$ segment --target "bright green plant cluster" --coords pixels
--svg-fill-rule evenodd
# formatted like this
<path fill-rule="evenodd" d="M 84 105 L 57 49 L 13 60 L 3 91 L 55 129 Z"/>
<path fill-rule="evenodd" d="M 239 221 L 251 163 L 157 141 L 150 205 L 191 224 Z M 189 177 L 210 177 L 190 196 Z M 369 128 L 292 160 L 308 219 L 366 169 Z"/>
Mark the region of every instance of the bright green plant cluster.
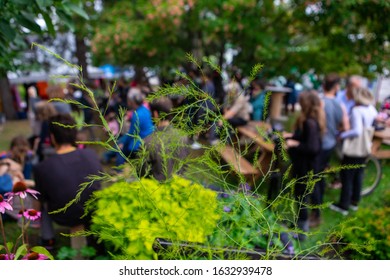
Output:
<path fill-rule="evenodd" d="M 163 238 L 175 241 L 184 241 L 201 243 L 206 241 L 207 236 L 212 233 L 219 218 L 216 193 L 205 188 L 201 185 L 175 175 L 171 180 L 161 183 L 153 179 L 142 178 L 141 180 L 132 182 L 118 182 L 96 193 L 97 202 L 96 209 L 93 215 L 93 222 L 92 229 L 106 245 L 112 246 L 114 251 L 113 255 L 117 258 L 134 259 L 156 259 L 157 255 L 152 248 L 156 238 Z"/>

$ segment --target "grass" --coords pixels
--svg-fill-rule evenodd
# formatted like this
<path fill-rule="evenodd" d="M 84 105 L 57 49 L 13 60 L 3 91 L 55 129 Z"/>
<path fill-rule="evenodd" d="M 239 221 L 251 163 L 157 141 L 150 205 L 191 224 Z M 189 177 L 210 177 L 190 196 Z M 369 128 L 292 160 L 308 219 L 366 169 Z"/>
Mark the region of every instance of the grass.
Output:
<path fill-rule="evenodd" d="M 16 136 L 21 135 L 28 137 L 31 135 L 31 129 L 29 125 L 29 122 L 25 120 L 17 120 L 15 121 L 7 121 L 3 128 L 0 129 L 0 151 L 4 151 L 9 149 L 10 142 L 12 138 Z"/>

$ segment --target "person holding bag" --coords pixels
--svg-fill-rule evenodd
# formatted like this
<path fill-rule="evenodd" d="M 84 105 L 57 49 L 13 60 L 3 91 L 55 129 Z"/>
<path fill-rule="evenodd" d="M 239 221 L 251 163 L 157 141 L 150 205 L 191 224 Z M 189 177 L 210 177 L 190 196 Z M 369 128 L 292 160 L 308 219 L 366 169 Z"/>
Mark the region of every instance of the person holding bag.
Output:
<path fill-rule="evenodd" d="M 374 130 L 373 123 L 378 113 L 373 104 L 374 100 L 373 96 L 369 90 L 364 88 L 355 88 L 352 92 L 355 103 L 355 105 L 352 109 L 350 119 L 351 129 L 340 134 L 340 137 L 343 141 L 342 151 L 343 155 L 342 165 L 363 165 L 367 157 L 371 152 L 372 141 Z M 339 203 L 330 205 L 331 209 L 347 216 L 349 209 L 356 211 L 360 200 L 360 195 L 362 187 L 364 172 L 364 168 L 362 167 L 355 168 L 343 169 L 341 172 L 341 178 L 342 186 Z"/>

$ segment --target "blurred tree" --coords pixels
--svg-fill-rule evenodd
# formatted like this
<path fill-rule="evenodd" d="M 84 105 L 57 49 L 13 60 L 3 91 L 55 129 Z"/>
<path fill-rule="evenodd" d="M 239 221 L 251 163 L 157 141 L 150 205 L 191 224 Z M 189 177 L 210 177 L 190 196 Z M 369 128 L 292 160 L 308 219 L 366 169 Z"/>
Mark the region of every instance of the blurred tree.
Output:
<path fill-rule="evenodd" d="M 88 18 L 87 14 L 83 9 L 80 0 L 0 0 L 0 95 L 3 105 L 3 110 L 7 118 L 15 118 L 15 111 L 12 105 L 12 98 L 9 88 L 9 82 L 7 76 L 7 71 L 11 70 L 15 70 L 18 64 L 16 59 L 24 52 L 28 52 L 29 48 L 27 37 L 32 34 L 39 34 L 37 35 L 48 34 L 54 36 L 58 28 L 56 24 L 63 24 L 71 30 L 74 30 L 74 24 L 71 17 L 76 14 L 84 18 Z"/>
<path fill-rule="evenodd" d="M 389 67 L 389 37 L 390 19 L 388 18 L 390 2 L 385 0 L 308 1 L 302 0 L 279 1 L 271 0 L 192 0 L 110 1 L 106 0 L 104 4 L 102 15 L 93 40 L 92 47 L 95 61 L 101 64 L 112 63 L 117 65 L 154 66 L 170 68 L 182 63 L 187 52 L 194 53 L 196 57 L 208 56 L 214 58 L 220 66 L 226 66 L 224 54 L 228 48 L 235 54 L 233 63 L 246 71 L 256 62 L 261 62 L 266 66 L 263 74 L 268 76 L 289 75 L 294 71 L 299 74 L 314 69 L 318 73 L 335 71 L 347 74 L 352 73 L 369 74 Z"/>
<path fill-rule="evenodd" d="M 345 75 L 354 74 L 361 74 L 371 77 L 377 73 L 390 68 L 390 17 L 390 0 L 356 0 L 334 1 L 325 0 L 319 1 L 309 1 L 299 0 L 292 3 L 293 16 L 296 20 L 294 27 L 299 29 L 304 39 L 296 65 L 304 70 L 315 68 L 318 73 L 338 72 Z"/>

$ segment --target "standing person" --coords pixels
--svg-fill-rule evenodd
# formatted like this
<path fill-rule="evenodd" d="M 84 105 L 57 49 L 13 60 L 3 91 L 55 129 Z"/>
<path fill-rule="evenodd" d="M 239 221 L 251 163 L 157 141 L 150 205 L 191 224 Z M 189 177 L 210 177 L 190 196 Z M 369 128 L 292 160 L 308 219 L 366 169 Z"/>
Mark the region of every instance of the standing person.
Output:
<path fill-rule="evenodd" d="M 223 79 L 220 73 L 219 72 L 214 70 L 212 76 L 212 81 L 214 85 L 215 91 L 215 98 L 218 105 L 221 105 L 223 102 L 225 98 L 226 92 L 223 85 Z"/>
<path fill-rule="evenodd" d="M 70 114 L 72 110 L 70 104 L 60 101 L 64 99 L 65 99 L 65 93 L 63 88 L 59 85 L 52 85 L 47 88 L 47 92 L 49 99 L 57 99 L 50 102 L 53 105 L 56 110 L 58 114 Z"/>
<path fill-rule="evenodd" d="M 36 103 L 36 119 L 40 122 L 41 126 L 39 132 L 39 136 L 34 141 L 33 145 L 33 149 L 36 153 L 39 161 L 42 161 L 45 157 L 49 156 L 53 153 L 53 149 L 51 145 L 49 130 L 49 121 L 48 123 L 49 118 L 57 114 L 57 112 L 54 106 L 51 102 L 48 102 L 45 100 Z"/>
<path fill-rule="evenodd" d="M 373 104 L 374 100 L 373 96 L 369 90 L 362 88 L 353 88 L 352 93 L 355 105 L 352 109 L 350 120 L 351 129 L 340 134 L 341 140 L 351 139 L 364 136 L 364 129 L 372 129 L 374 121 L 378 113 L 372 104 Z M 360 195 L 362 187 L 364 172 L 363 166 L 358 168 L 346 169 L 341 170 L 341 177 L 342 187 L 339 202 L 338 204 L 332 204 L 329 208 L 344 215 L 348 215 L 349 209 L 356 211 L 361 197 Z M 348 151 L 348 155 L 344 148 L 348 142 L 343 144 L 343 156 L 342 165 L 363 165 L 369 153 L 359 149 L 359 147 L 352 147 L 353 152 Z"/>
<path fill-rule="evenodd" d="M 36 104 L 42 100 L 38 97 L 36 88 L 33 86 L 31 86 L 27 89 L 28 103 L 27 115 L 30 122 L 30 126 L 32 130 L 32 133 L 31 142 L 33 142 L 35 138 L 39 136 L 41 125 L 41 121 L 37 120 L 36 113 Z"/>
<path fill-rule="evenodd" d="M 284 98 L 285 106 L 285 111 L 286 115 L 288 115 L 290 111 L 289 107 L 291 104 L 291 112 L 294 113 L 295 111 L 295 105 L 297 101 L 297 92 L 295 88 L 295 83 L 292 76 L 290 76 L 287 80 L 285 87 L 290 88 L 291 90 L 291 92 L 287 93 L 286 94 Z"/>
<path fill-rule="evenodd" d="M 127 104 L 127 94 L 129 90 L 129 86 L 125 79 L 126 78 L 122 76 L 119 80 L 117 86 L 117 91 L 119 99 L 118 105 L 124 108 L 126 108 Z"/>
<path fill-rule="evenodd" d="M 357 75 L 353 75 L 347 78 L 346 89 L 343 90 L 339 92 L 338 91 L 337 98 L 345 106 L 348 116 L 351 114 L 351 111 L 355 104 L 352 92 L 354 88 L 359 88 L 363 86 L 363 78 Z"/>
<path fill-rule="evenodd" d="M 213 76 L 212 72 L 206 71 L 202 77 L 202 83 L 201 88 L 204 92 L 209 94 L 212 98 L 216 100 L 217 96 L 216 95 L 216 91 L 215 86 L 213 80 Z"/>
<path fill-rule="evenodd" d="M 339 89 L 340 79 L 338 75 L 333 73 L 326 76 L 323 83 L 324 95 L 322 99 L 326 120 L 326 131 L 322 139 L 322 147 L 319 159 L 319 172 L 323 172 L 329 165 L 331 156 L 336 146 L 338 136 L 340 132 L 349 129 L 349 122 L 346 110 L 343 104 L 336 99 L 336 95 Z M 326 184 L 325 178 L 322 178 L 316 185 L 312 195 L 312 201 L 313 205 L 320 206 L 323 202 L 323 198 L 325 190 Z M 310 216 L 310 227 L 316 227 L 321 223 L 320 212 L 320 208 L 314 208 Z"/>
<path fill-rule="evenodd" d="M 295 199 L 298 203 L 297 220 L 297 227 L 304 232 L 309 231 L 309 218 L 307 206 L 310 195 L 306 180 L 301 180 L 311 172 L 317 173 L 319 169 L 319 157 L 321 149 L 322 137 L 326 128 L 326 123 L 325 116 L 320 99 L 317 93 L 313 91 L 308 91 L 300 94 L 299 99 L 299 103 L 301 107 L 301 112 L 295 125 L 295 130 L 293 135 L 285 134 L 286 139 L 286 143 L 292 164 L 292 176 L 299 180 L 295 183 L 294 190 Z M 299 237 L 303 240 L 306 237 L 300 233 Z"/>
<path fill-rule="evenodd" d="M 187 111 L 189 118 L 189 125 L 193 130 L 193 127 L 200 126 L 205 127 L 210 130 L 210 129 L 214 129 L 215 125 L 212 120 L 204 121 L 210 116 L 218 110 L 212 100 L 216 101 L 216 95 L 215 86 L 212 80 L 212 73 L 208 71 L 201 77 L 201 83 L 200 85 L 202 93 L 203 92 L 209 95 L 205 98 L 201 97 L 203 100 L 199 100 L 193 96 L 187 98 L 184 102 L 185 105 L 190 105 Z M 195 150 L 202 148 L 202 145 L 198 141 L 200 132 L 195 131 L 192 136 L 193 142 L 191 148 Z M 214 139 L 209 139 L 210 142 L 214 141 Z"/>
<path fill-rule="evenodd" d="M 264 80 L 260 79 L 256 79 L 252 82 L 251 86 L 252 86 L 250 102 L 252 106 L 253 110 L 252 116 L 252 120 L 257 121 L 262 121 L 265 119 L 264 112 L 265 101 L 266 93 L 265 91 L 266 83 Z"/>
<path fill-rule="evenodd" d="M 58 115 L 49 119 L 49 132 L 56 153 L 34 167 L 34 176 L 36 183 L 36 190 L 40 192 L 41 196 L 39 198 L 42 211 L 41 230 L 41 236 L 43 245 L 53 245 L 55 236 L 52 220 L 60 225 L 70 227 L 83 227 L 88 229 L 90 221 L 90 217 L 88 215 L 84 217 L 84 204 L 91 196 L 94 191 L 100 189 L 100 182 L 95 182 L 83 191 L 79 200 L 67 208 L 66 211 L 54 214 L 48 214 L 51 212 L 62 208 L 68 203 L 75 198 L 80 189 L 82 184 L 88 181 L 88 175 L 98 175 L 102 169 L 97 155 L 92 149 L 76 149 L 76 142 L 77 129 L 64 127 L 54 123 L 60 123 L 66 126 L 71 126 L 75 125 L 74 119 L 69 115 Z"/>

